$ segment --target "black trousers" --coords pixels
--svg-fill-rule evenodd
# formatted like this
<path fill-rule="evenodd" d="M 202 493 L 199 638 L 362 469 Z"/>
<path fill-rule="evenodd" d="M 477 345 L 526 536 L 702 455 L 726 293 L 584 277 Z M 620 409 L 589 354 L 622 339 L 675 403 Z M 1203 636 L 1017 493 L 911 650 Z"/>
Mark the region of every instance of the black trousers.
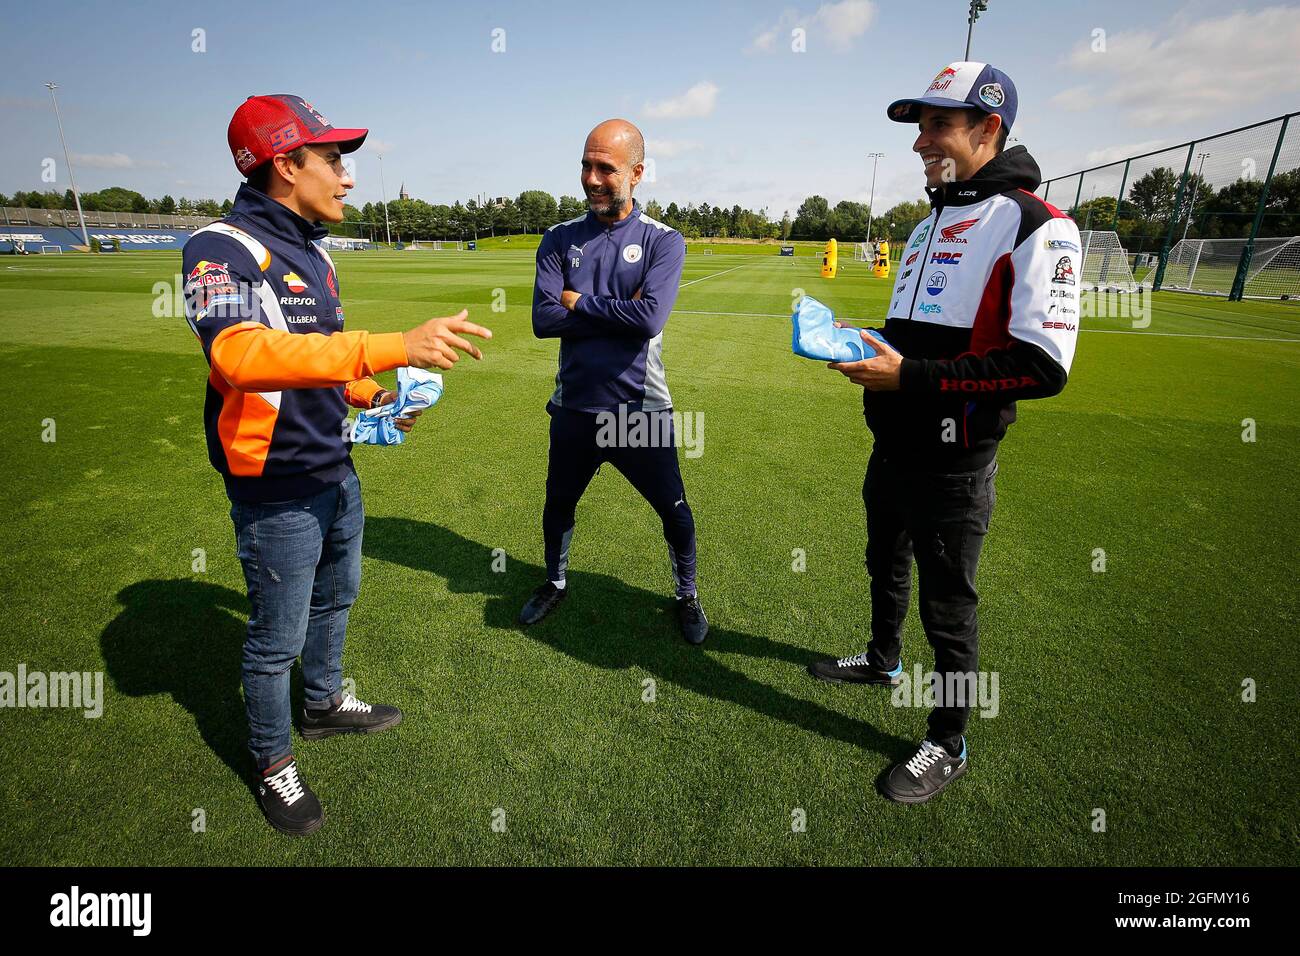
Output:
<path fill-rule="evenodd" d="M 642 437 L 655 436 L 651 443 L 603 439 L 602 418 L 596 414 L 548 406 L 551 417 L 545 504 L 543 512 L 544 547 L 548 579 L 556 582 L 565 578 L 578 501 L 603 462 L 613 465 L 654 509 L 661 519 L 678 597 L 688 597 L 696 593 L 696 539 L 694 519 L 686 495 L 678 461 L 671 411 L 644 413 L 649 424 Z"/>
<path fill-rule="evenodd" d="M 871 613 L 871 640 L 868 650 L 871 665 L 891 670 L 900 659 L 902 630 L 909 606 L 913 559 L 918 571 L 920 618 L 935 656 L 936 705 L 928 717 L 930 739 L 959 754 L 970 711 L 970 693 L 978 668 L 978 639 L 976 575 L 978 561 L 995 503 L 996 459 L 977 471 L 947 474 L 914 470 L 874 450 L 862 486 L 867 522 L 866 566 L 870 579 Z M 948 675 L 971 675 L 969 686 L 957 679 L 942 680 Z M 944 687 L 959 692 L 943 694 Z"/>

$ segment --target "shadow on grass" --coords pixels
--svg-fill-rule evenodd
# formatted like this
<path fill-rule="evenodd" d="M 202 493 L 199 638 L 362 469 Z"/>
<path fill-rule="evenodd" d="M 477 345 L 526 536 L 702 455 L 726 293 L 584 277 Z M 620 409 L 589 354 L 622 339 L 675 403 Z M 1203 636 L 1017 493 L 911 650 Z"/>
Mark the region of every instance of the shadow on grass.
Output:
<path fill-rule="evenodd" d="M 123 588 L 116 597 L 124 607 L 101 634 L 101 648 L 109 676 L 119 692 L 134 698 L 166 693 L 192 714 L 203 741 L 240 777 L 248 777 L 252 761 L 246 748 L 247 725 L 241 689 L 241 660 L 248 608 L 247 595 L 218 585 L 186 579 L 140 581 Z"/>
<path fill-rule="evenodd" d="M 801 670 L 818 655 L 771 639 L 726 629 L 715 621 L 705 646 L 696 649 L 684 643 L 677 629 L 673 598 L 631 586 L 611 576 L 570 569 L 566 577 L 572 593 L 546 620 L 522 631 L 525 635 L 578 660 L 607 670 L 635 668 L 704 696 L 734 704 L 816 734 L 897 758 L 913 749 L 915 742 L 882 732 L 875 727 L 754 680 L 722 664 L 709 651 L 775 659 Z M 454 593 L 487 595 L 483 621 L 488 627 L 519 630 L 517 615 L 533 589 L 544 579 L 544 568 L 510 557 L 505 574 L 492 572 L 493 549 L 434 524 L 396 517 L 367 517 L 363 552 L 370 557 L 442 577 Z"/>

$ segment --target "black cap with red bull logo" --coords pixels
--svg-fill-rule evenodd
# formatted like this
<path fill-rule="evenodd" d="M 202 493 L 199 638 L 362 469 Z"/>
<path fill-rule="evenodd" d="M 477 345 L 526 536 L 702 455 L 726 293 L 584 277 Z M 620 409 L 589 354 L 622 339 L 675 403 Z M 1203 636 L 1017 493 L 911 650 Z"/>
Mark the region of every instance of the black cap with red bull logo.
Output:
<path fill-rule="evenodd" d="M 988 64 L 970 61 L 959 61 L 949 65 L 937 74 L 921 97 L 897 100 L 888 106 L 887 115 L 891 120 L 910 123 L 917 122 L 923 105 L 945 108 L 978 109 L 1001 116 L 1005 129 L 1011 129 L 1016 116 L 1018 98 L 1015 86 L 1008 75 Z"/>
<path fill-rule="evenodd" d="M 361 146 L 369 132 L 365 128 L 335 128 L 303 97 L 287 94 L 250 96 L 236 111 L 228 127 L 228 141 L 237 169 L 245 176 L 275 155 L 288 152 L 311 143 L 337 143 L 342 153 L 353 152 Z"/>

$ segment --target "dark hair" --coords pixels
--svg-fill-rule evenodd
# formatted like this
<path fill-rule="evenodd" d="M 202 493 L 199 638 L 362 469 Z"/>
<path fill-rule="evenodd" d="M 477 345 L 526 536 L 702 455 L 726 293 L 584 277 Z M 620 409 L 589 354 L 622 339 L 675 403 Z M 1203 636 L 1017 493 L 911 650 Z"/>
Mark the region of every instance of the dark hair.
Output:
<path fill-rule="evenodd" d="M 973 108 L 966 111 L 970 114 L 969 119 L 968 126 L 973 127 L 981 123 L 984 119 L 993 114 L 987 111 Z M 1004 118 L 999 128 L 998 137 L 996 145 L 997 152 L 1002 152 L 1005 148 L 1009 132 Z"/>
<path fill-rule="evenodd" d="M 247 183 L 255 189 L 267 194 L 274 169 L 273 158 L 265 162 L 250 172 L 247 178 Z M 285 154 L 293 163 L 296 168 L 302 168 L 306 165 L 308 151 L 306 146 L 301 146 Z"/>

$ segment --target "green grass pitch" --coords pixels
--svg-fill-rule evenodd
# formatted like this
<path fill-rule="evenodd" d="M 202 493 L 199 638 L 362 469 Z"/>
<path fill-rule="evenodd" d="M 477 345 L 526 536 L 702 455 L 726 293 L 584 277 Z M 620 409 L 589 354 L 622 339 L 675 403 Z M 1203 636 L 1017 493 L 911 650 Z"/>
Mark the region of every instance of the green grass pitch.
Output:
<path fill-rule="evenodd" d="M 616 472 L 602 469 L 579 508 L 568 600 L 554 617 L 524 633 L 513 617 L 541 576 L 540 520 L 556 343 L 531 336 L 532 257 L 526 250 L 336 254 L 349 327 L 391 332 L 463 307 L 496 332 L 482 363 L 463 362 L 446 376 L 446 394 L 404 447 L 356 449 L 368 513 L 362 594 L 352 616 L 344 670 L 362 698 L 401 705 L 405 724 L 375 737 L 295 743 L 303 769 L 327 809 L 324 830 L 297 842 L 271 831 L 247 788 L 239 662 L 246 603 L 224 491 L 206 460 L 200 416 L 206 365 L 183 319 L 153 315 L 154 283 L 174 281 L 179 254 L 0 258 L 0 439 L 6 546 L 0 553 L 0 670 L 104 671 L 107 702 L 99 720 L 68 709 L 0 710 L 0 858 L 11 864 L 1297 864 L 1300 800 L 1288 763 L 1297 734 L 1297 584 L 1300 315 L 1292 305 L 1159 295 L 1147 329 L 1123 319 L 1086 319 L 1069 385 L 1057 399 L 1025 403 L 1001 451 L 997 506 L 980 568 L 982 668 L 999 673 L 999 715 L 971 720 L 971 774 L 926 807 L 892 806 L 873 792 L 876 778 L 924 734 L 925 710 L 892 706 L 884 690 L 823 685 L 804 674 L 808 660 L 864 648 L 868 618 L 860 483 L 871 445 L 856 386 L 790 352 L 788 314 L 796 287 L 817 295 L 844 316 L 880 319 L 890 286 L 853 262 L 833 281 L 819 279 L 817 258 L 733 257 L 691 253 L 663 351 L 677 409 L 704 414 L 703 456 L 682 461 L 699 532 L 700 591 L 715 630 L 702 649 L 687 647 L 674 630 L 667 559 L 656 517 Z M 905 641 L 905 666 L 933 663 L 913 609 Z M 495 289 L 504 289 L 506 312 L 491 312 Z M 195 548 L 206 552 L 206 572 L 192 571 Z"/>

